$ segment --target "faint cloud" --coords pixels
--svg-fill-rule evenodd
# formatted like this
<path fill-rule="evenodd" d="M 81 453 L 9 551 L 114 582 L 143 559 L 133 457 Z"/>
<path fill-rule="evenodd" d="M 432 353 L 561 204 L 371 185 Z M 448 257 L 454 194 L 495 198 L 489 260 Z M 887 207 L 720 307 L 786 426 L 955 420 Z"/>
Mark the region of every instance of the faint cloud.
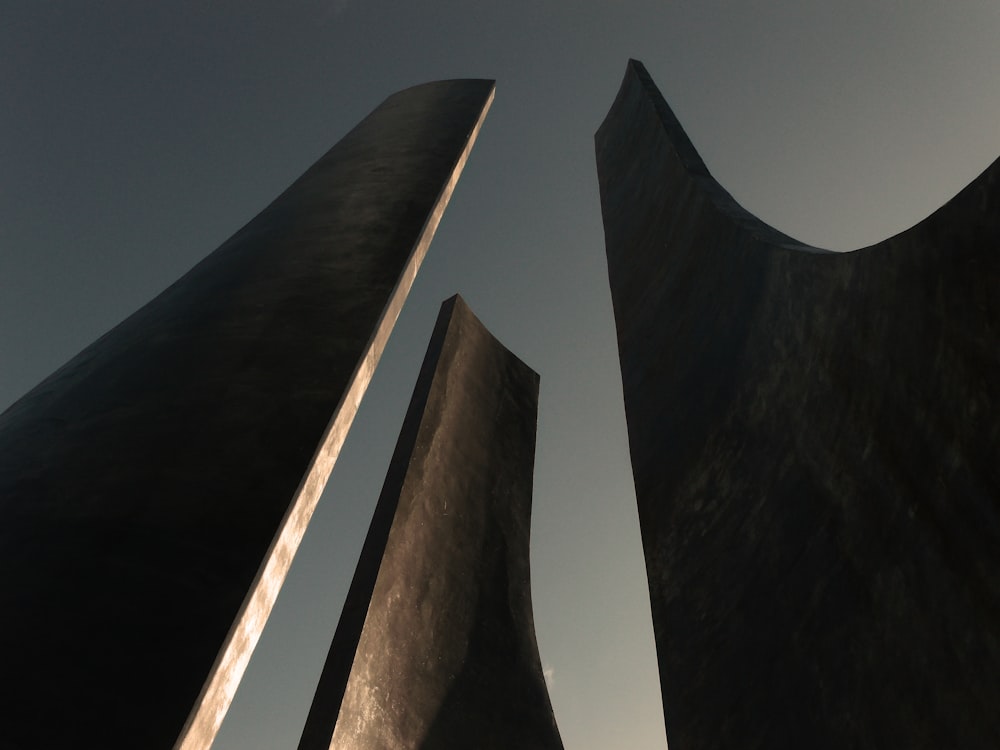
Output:
<path fill-rule="evenodd" d="M 543 666 L 543 677 L 549 691 L 553 690 L 555 683 L 555 677 L 554 668 L 550 666 Z"/>

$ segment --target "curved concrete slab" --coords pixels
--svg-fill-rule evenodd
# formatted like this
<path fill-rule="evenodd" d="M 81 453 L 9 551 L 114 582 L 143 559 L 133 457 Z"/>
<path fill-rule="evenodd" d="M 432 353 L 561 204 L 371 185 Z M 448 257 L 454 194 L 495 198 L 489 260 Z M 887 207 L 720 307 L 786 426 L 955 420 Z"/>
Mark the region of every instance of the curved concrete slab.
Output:
<path fill-rule="evenodd" d="M 451 194 L 493 95 L 492 81 L 466 80 L 430 83 L 392 95 L 260 214 L 166 291 L 60 368 L 0 416 L 0 669 L 5 687 L 0 705 L 0 747 L 208 748 L 221 722 L 404 299 Z"/>
<path fill-rule="evenodd" d="M 529 579 L 529 537 L 538 389 L 538 376 L 494 339 L 458 296 L 443 303 L 303 735 L 299 750 L 430 750 L 452 748 L 547 750 L 562 749 L 544 680 L 534 632 Z"/>
<path fill-rule="evenodd" d="M 933 215 L 897 236 L 853 253 L 831 254 L 793 241 L 750 215 L 712 178 L 642 65 L 632 60 L 596 143 L 610 282 L 616 319 L 630 447 L 649 583 L 668 737 L 673 750 L 700 748 L 994 748 L 1000 746 L 1000 419 L 1000 164 L 996 163 Z"/>

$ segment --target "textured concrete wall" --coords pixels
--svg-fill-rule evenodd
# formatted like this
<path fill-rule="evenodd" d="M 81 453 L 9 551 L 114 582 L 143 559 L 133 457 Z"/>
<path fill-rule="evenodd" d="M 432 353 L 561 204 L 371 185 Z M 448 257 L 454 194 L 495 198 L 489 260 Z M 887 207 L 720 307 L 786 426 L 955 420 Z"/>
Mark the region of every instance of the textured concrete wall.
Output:
<path fill-rule="evenodd" d="M 491 81 L 449 81 L 414 87 L 387 99 L 258 216 L 166 291 L 62 367 L 0 416 L 0 681 L 0 748 L 204 748 L 210 743 L 232 696 L 371 374 L 493 97 Z"/>
<path fill-rule="evenodd" d="M 303 736 L 300 750 L 428 750 L 451 748 L 546 750 L 562 747 L 544 682 L 534 634 L 529 581 L 529 533 L 539 377 L 491 336 L 458 296 L 442 306 Z"/>
<path fill-rule="evenodd" d="M 650 591 L 668 737 L 672 748 L 1000 748 L 1000 310 L 1000 166 L 997 162 L 945 206 L 908 231 L 852 254 L 827 254 L 785 237 L 748 214 L 713 180 L 641 64 L 631 62 L 616 101 L 597 135 L 597 158 L 629 436 Z"/>

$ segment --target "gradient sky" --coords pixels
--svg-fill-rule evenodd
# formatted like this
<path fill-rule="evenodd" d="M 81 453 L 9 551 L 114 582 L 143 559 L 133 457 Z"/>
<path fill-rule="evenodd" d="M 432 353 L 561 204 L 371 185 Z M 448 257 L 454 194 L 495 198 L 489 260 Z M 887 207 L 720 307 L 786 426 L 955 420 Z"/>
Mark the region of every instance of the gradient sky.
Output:
<path fill-rule="evenodd" d="M 443 78 L 496 78 L 495 101 L 216 746 L 216 750 L 269 750 L 295 747 L 440 302 L 459 291 L 488 328 L 542 376 L 532 535 L 532 580 L 537 635 L 567 750 L 661 750 L 666 746 L 627 445 L 593 152 L 593 134 L 614 98 L 629 56 L 643 61 L 715 177 L 750 211 L 798 240 L 841 251 L 877 242 L 919 221 L 968 183 L 1000 154 L 1000 5 L 994 0 L 688 1 L 660 2 L 401 2 L 346 0 L 177 2 L 3 0 L 0 11 L 0 409 L 169 284 L 250 219 L 388 94 L 416 83 Z"/>

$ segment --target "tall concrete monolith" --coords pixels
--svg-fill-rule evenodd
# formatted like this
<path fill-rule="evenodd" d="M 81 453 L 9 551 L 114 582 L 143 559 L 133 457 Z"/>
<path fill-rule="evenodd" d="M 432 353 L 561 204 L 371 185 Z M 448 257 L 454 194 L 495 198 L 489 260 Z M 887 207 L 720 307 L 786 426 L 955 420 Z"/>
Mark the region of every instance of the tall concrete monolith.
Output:
<path fill-rule="evenodd" d="M 832 255 L 794 241 L 751 216 L 713 179 L 642 65 L 633 61 L 596 141 L 610 283 L 616 320 L 630 447 L 648 577 L 667 731 L 671 750 L 738 748 L 997 748 L 1000 741 L 1000 337 L 1000 163 L 995 163 L 943 207 L 908 231 L 856 252 Z"/>
<path fill-rule="evenodd" d="M 551 750 L 562 747 L 552 712 L 535 641 L 529 582 L 529 536 L 538 388 L 538 376 L 494 339 L 457 295 L 443 303 L 300 744 L 300 750 L 391 748 L 457 748 Z"/>
<path fill-rule="evenodd" d="M 493 98 L 492 81 L 466 80 L 425 84 L 390 96 L 260 214 L 167 290 L 60 368 L 0 416 L 0 681 L 0 748 L 57 748 L 208 748 L 234 693 L 377 361 Z"/>

